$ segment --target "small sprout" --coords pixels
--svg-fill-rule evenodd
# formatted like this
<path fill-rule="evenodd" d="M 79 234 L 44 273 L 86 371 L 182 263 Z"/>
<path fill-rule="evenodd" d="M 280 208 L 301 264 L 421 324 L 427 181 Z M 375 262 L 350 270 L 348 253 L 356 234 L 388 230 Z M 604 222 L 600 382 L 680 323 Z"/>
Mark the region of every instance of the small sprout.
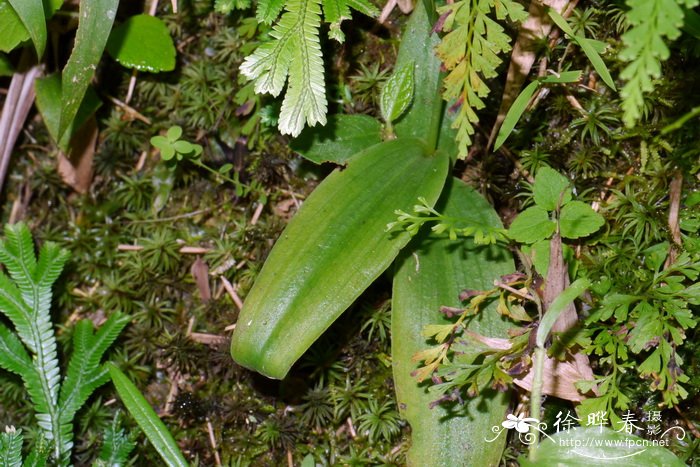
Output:
<path fill-rule="evenodd" d="M 194 159 L 199 157 L 203 150 L 202 145 L 191 143 L 187 141 L 178 139 L 182 136 L 182 128 L 178 126 L 173 126 L 166 131 L 166 136 L 159 135 L 152 137 L 150 141 L 153 146 L 159 149 L 163 160 L 168 161 L 176 158 L 179 162 L 185 158 Z"/>

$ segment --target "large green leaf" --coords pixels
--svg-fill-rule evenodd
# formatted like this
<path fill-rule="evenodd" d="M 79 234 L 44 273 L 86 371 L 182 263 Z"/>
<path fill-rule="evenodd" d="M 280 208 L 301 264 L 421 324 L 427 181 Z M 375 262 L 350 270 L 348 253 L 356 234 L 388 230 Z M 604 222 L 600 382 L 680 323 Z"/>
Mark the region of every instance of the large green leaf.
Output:
<path fill-rule="evenodd" d="M 441 64 L 434 51 L 435 47 L 440 43 L 440 39 L 432 30 L 433 25 L 425 8 L 424 2 L 417 2 L 415 9 L 408 22 L 402 37 L 401 46 L 394 69 L 399 70 L 408 65 L 413 65 L 413 80 L 415 87 L 412 100 L 406 113 L 399 118 L 394 126 L 395 132 L 398 137 L 411 136 L 422 138 L 431 143 L 436 124 L 440 130 L 439 148 L 451 155 L 456 155 L 456 145 L 454 141 L 455 132 L 443 124 L 444 105 L 441 94 L 442 82 L 440 72 Z"/>
<path fill-rule="evenodd" d="M 417 237 L 399 258 L 394 279 L 392 310 L 392 357 L 394 364 L 394 380 L 399 406 L 412 428 L 412 446 L 408 454 L 409 465 L 424 467 L 431 466 L 481 466 L 498 465 L 503 450 L 505 438 L 490 444 L 483 441 L 491 432 L 491 427 L 499 424 L 504 419 L 509 399 L 508 394 L 490 391 L 468 401 L 464 407 L 452 407 L 452 411 L 442 405 L 430 408 L 435 396 L 428 393 L 427 383 L 419 384 L 410 373 L 418 367 L 412 360 L 412 355 L 428 346 L 421 332 L 425 325 L 450 322 L 438 311 L 441 305 L 460 307 L 459 292 L 465 288 L 481 290 L 492 287 L 493 280 L 514 270 L 513 258 L 506 248 L 497 245 L 475 246 L 471 240 L 453 241 L 424 232 Z M 435 208 L 453 218 L 467 217 L 498 228 L 502 227 L 496 212 L 480 195 L 461 181 L 453 180 Z M 493 307 L 489 307 L 470 325 L 473 332 L 492 337 L 506 337 L 507 325 Z"/>
<path fill-rule="evenodd" d="M 381 142 L 381 124 L 375 119 L 369 116 L 356 114 L 354 115 L 336 114 L 329 116 L 327 125 L 304 128 L 299 137 L 290 142 L 290 147 L 307 159 L 315 163 L 330 162 L 343 165 L 350 157 L 371 146 Z"/>
<path fill-rule="evenodd" d="M 80 19 L 73 50 L 69 59 L 63 71 L 62 88 L 62 108 L 58 130 L 58 138 L 59 142 L 75 118 L 84 96 L 92 79 L 110 33 L 120 0 L 82 0 L 80 4 L 79 15 Z"/>
<path fill-rule="evenodd" d="M 30 33 L 25 26 L 24 19 L 30 24 L 34 31 L 31 37 L 38 51 L 42 53 L 46 40 L 46 22 L 62 4 L 64 0 L 46 0 L 40 1 L 30 0 L 0 0 L 0 51 L 9 52 L 25 41 L 30 39 Z M 37 4 L 43 7 L 41 11 L 37 8 Z M 13 7 L 13 3 L 17 8 Z"/>
<path fill-rule="evenodd" d="M 408 233 L 386 233 L 386 225 L 395 219 L 395 209 L 409 210 L 420 195 L 431 204 L 437 200 L 447 174 L 448 158 L 440 153 L 430 157 L 422 140 L 406 138 L 386 142 L 373 146 L 353 157 L 344 170 L 337 170 L 324 180 L 305 202 L 276 243 L 246 300 L 233 335 L 232 355 L 238 363 L 270 377 L 283 378 L 291 366 L 336 318 L 386 269 L 409 240 Z"/>
<path fill-rule="evenodd" d="M 148 72 L 172 71 L 175 67 L 176 50 L 166 25 L 161 19 L 147 14 L 133 16 L 119 26 L 115 27 L 110 36 L 106 46 L 107 51 L 117 62 L 126 67 Z"/>
<path fill-rule="evenodd" d="M 12 6 L 28 32 L 34 45 L 37 56 L 41 60 L 46 44 L 47 31 L 42 0 L 8 0 Z"/>
<path fill-rule="evenodd" d="M 535 452 L 534 460 L 519 458 L 520 465 L 524 467 L 548 467 L 555 466 L 578 467 L 611 466 L 642 467 L 652 466 L 679 467 L 686 465 L 670 451 L 658 445 L 652 446 L 652 440 L 646 440 L 622 431 L 615 431 L 609 428 L 593 426 L 563 431 L 543 440 Z M 676 437 L 682 438 L 686 435 L 684 430 L 678 426 L 669 430 L 668 438 Z M 662 440 L 661 435 L 653 441 Z"/>
<path fill-rule="evenodd" d="M 7 52 L 11 51 L 21 43 L 29 39 L 29 34 L 27 30 L 24 26 L 21 20 L 8 0 L 0 0 L 0 51 Z"/>
<path fill-rule="evenodd" d="M 64 133 L 59 142 L 58 135 L 62 105 L 62 89 L 61 76 L 58 74 L 53 74 L 43 78 L 37 79 L 35 83 L 36 97 L 36 104 L 47 128 L 51 136 L 57 144 L 63 151 L 67 151 L 72 136 L 101 105 L 101 101 L 94 89 L 90 87 L 87 88 L 81 104 L 75 117 Z"/>

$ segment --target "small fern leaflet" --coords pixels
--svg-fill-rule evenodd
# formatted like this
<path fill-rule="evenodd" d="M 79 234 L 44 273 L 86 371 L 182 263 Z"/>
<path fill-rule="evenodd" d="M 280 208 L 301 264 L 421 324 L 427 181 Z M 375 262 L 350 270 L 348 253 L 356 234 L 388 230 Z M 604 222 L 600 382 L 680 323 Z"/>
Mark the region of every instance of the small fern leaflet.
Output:
<path fill-rule="evenodd" d="M 682 6 L 692 8 L 698 5 L 698 0 L 628 0 L 627 3 L 630 8 L 626 18 L 633 27 L 621 37 L 626 47 L 620 52 L 619 58 L 630 62 L 620 75 L 627 82 L 621 91 L 624 123 L 629 127 L 633 126 L 644 114 L 644 94 L 654 90 L 653 80 L 661 77 L 661 62 L 669 58 L 670 52 L 664 40 L 676 40 L 680 35 L 684 17 Z"/>
<path fill-rule="evenodd" d="M 437 54 L 449 72 L 444 81 L 444 98 L 455 103 L 459 110 L 452 126 L 457 129 L 457 139 L 460 158 L 466 157 L 468 147 L 471 143 L 471 136 L 474 132 L 474 123 L 478 122 L 477 110 L 482 109 L 485 105 L 483 100 L 490 91 L 484 80 L 497 76 L 497 69 L 502 61 L 499 55 L 509 51 L 511 39 L 505 32 L 502 26 L 490 17 L 492 10 L 498 20 L 520 21 L 526 18 L 527 14 L 521 5 L 512 0 L 461 0 L 437 9 L 441 15 L 442 31 L 447 33 L 437 48 Z"/>
<path fill-rule="evenodd" d="M 4 467 L 22 467 L 22 449 L 23 437 L 21 430 L 17 430 L 13 427 L 6 427 L 4 432 L 0 434 L 0 465 Z"/>

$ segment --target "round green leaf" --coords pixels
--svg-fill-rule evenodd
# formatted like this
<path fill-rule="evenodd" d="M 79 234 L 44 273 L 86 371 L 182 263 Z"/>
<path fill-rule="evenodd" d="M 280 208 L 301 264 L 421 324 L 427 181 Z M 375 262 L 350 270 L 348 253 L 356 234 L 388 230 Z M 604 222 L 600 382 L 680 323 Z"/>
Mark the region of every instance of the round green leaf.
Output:
<path fill-rule="evenodd" d="M 166 137 L 160 135 L 156 135 L 158 136 L 155 136 L 150 139 L 150 143 L 155 147 L 161 150 L 166 147 L 170 147 L 171 143 Z"/>
<path fill-rule="evenodd" d="M 561 209 L 560 218 L 560 229 L 562 237 L 572 239 L 584 237 L 593 233 L 599 229 L 604 223 L 603 217 L 592 209 L 589 205 L 580 201 L 572 201 L 567 204 Z"/>
<path fill-rule="evenodd" d="M 175 59 L 176 51 L 171 37 L 165 24 L 158 18 L 143 14 L 131 17 L 125 22 L 114 29 L 111 34 L 106 48 L 108 52 L 114 59 L 125 67 L 149 72 L 172 71 L 175 67 Z"/>
<path fill-rule="evenodd" d="M 177 152 L 184 155 L 187 155 L 195 151 L 194 150 L 192 143 L 187 142 L 187 141 L 180 140 L 173 143 L 173 147 L 175 150 Z"/>
<path fill-rule="evenodd" d="M 534 191 L 534 198 L 537 205 L 551 211 L 555 210 L 558 206 L 562 206 L 569 202 L 572 198 L 570 183 L 568 179 L 553 169 L 545 166 L 539 169 L 535 178 Z"/>
<path fill-rule="evenodd" d="M 162 148 L 160 148 L 161 154 L 161 158 L 166 161 L 172 159 L 175 154 L 175 149 L 171 146 L 166 146 Z"/>
<path fill-rule="evenodd" d="M 521 243 L 534 243 L 549 237 L 555 232 L 556 225 L 549 217 L 547 210 L 539 206 L 533 206 L 522 212 L 513 222 L 509 230 L 509 234 L 511 238 Z"/>
<path fill-rule="evenodd" d="M 172 143 L 176 142 L 181 136 L 182 134 L 182 128 L 179 126 L 171 126 L 167 131 L 166 135 L 169 142 Z"/>

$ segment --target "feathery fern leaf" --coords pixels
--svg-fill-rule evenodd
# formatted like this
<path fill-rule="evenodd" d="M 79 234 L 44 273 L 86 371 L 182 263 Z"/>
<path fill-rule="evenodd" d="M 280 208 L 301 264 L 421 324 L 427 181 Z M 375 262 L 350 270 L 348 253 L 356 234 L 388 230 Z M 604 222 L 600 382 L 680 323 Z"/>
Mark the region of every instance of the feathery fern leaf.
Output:
<path fill-rule="evenodd" d="M 627 13 L 627 20 L 633 27 L 621 37 L 626 47 L 620 52 L 620 59 L 630 62 L 620 75 L 627 82 L 621 91 L 624 123 L 630 128 L 642 117 L 644 104 L 644 94 L 653 90 L 654 86 L 652 80 L 661 77 L 661 62 L 669 58 L 670 53 L 664 39 L 671 41 L 677 39 L 680 35 L 684 17 L 682 6 L 692 8 L 698 5 L 698 0 L 627 0 L 630 9 Z"/>
<path fill-rule="evenodd" d="M 340 27 L 342 20 L 351 19 L 351 15 L 350 8 L 354 9 L 368 16 L 373 17 L 377 16 L 379 12 L 376 7 L 366 0 L 322 0 L 324 19 L 327 23 L 330 23 L 329 36 L 339 42 L 344 42 L 345 37 Z"/>
<path fill-rule="evenodd" d="M 318 123 L 325 124 L 327 107 L 321 50 L 318 35 L 320 24 L 320 6 L 317 0 L 289 0 L 285 11 L 271 33 L 274 39 L 263 44 L 251 55 L 247 57 L 241 66 L 241 71 L 247 78 L 255 80 L 255 92 L 260 93 L 269 93 L 276 97 L 281 91 L 288 76 L 288 87 L 282 106 L 279 121 L 279 130 L 284 134 L 298 136 L 306 123 L 312 126 Z"/>
<path fill-rule="evenodd" d="M 81 321 L 77 323 L 74 338 L 74 349 L 62 389 L 60 378 L 55 336 L 50 316 L 52 294 L 51 287 L 60 274 L 69 254 L 50 241 L 42 246 L 37 260 L 30 231 L 24 224 L 6 225 L 6 239 L 0 242 L 0 261 L 4 264 L 12 279 L 0 271 L 0 311 L 14 324 L 16 335 L 0 323 L 0 367 L 20 375 L 24 382 L 35 410 L 37 422 L 45 439 L 28 458 L 24 465 L 44 465 L 49 455 L 46 451 L 50 449 L 55 462 L 60 465 L 68 465 L 72 446 L 74 416 L 93 391 L 109 379 L 107 370 L 100 362 L 107 348 L 112 344 L 129 320 L 120 313 L 113 314 L 93 336 L 91 321 Z"/>
<path fill-rule="evenodd" d="M 35 444 L 34 447 L 27 457 L 22 467 L 45 467 L 51 454 L 53 443 L 41 437 Z"/>
<path fill-rule="evenodd" d="M 107 321 L 101 325 L 97 333 L 93 335 L 92 324 L 89 320 L 82 320 L 77 323 L 73 339 L 74 343 L 73 350 L 66 375 L 61 389 L 59 401 L 61 425 L 70 425 L 75 414 L 95 389 L 109 380 L 108 370 L 100 362 L 105 352 L 119 335 L 130 319 L 124 315 L 118 312 L 111 315 Z"/>
<path fill-rule="evenodd" d="M 114 466 L 125 465 L 131 452 L 135 446 L 135 442 L 125 434 L 124 430 L 120 428 L 119 419 L 119 413 L 118 411 L 112 423 L 107 429 L 104 435 L 103 444 L 98 458 L 94 465 L 96 467 L 110 467 Z"/>
<path fill-rule="evenodd" d="M 269 25 L 275 21 L 284 7 L 284 0 L 260 0 L 257 5 L 256 13 L 256 17 L 259 22 Z"/>
<path fill-rule="evenodd" d="M 287 90 L 282 104 L 278 127 L 281 133 L 298 136 L 306 124 L 313 126 L 318 123 L 325 126 L 327 109 L 322 55 L 319 38 L 322 2 L 325 20 L 330 23 L 329 36 L 341 42 L 345 39 L 339 25 L 343 20 L 351 17 L 350 10 L 353 9 L 370 16 L 376 16 L 379 10 L 367 0 L 286 0 L 260 0 L 256 13 L 258 21 L 272 25 L 284 7 L 284 12 L 270 34 L 273 39 L 260 45 L 251 55 L 246 58 L 240 68 L 243 75 L 255 82 L 255 93 L 278 96 L 287 82 Z"/>
<path fill-rule="evenodd" d="M 513 0 L 461 0 L 437 9 L 443 18 L 442 29 L 446 34 L 437 48 L 437 54 L 449 72 L 444 81 L 444 98 L 449 101 L 453 101 L 460 107 L 452 127 L 457 129 L 457 137 L 460 158 L 466 157 L 468 147 L 471 143 L 471 136 L 474 132 L 474 123 L 478 122 L 476 111 L 484 107 L 483 99 L 488 95 L 490 91 L 484 80 L 495 77 L 502 61 L 499 55 L 508 52 L 511 48 L 511 39 L 505 32 L 502 26 L 490 17 L 493 10 L 498 20 L 522 21 L 528 16 L 523 7 Z"/>
<path fill-rule="evenodd" d="M 33 365 L 35 372 L 27 372 L 23 376 L 37 413 L 36 418 L 47 439 L 55 441 L 55 455 L 58 460 L 64 452 L 60 429 L 57 404 L 60 379 L 55 337 L 50 317 L 50 307 L 52 295 L 50 279 L 55 280 L 68 257 L 67 253 L 54 245 L 48 244 L 42 250 L 42 256 L 37 264 L 32 237 L 26 225 L 20 223 L 15 225 L 7 225 L 5 229 L 6 239 L 0 243 L 0 260 L 4 265 L 15 283 L 0 272 L 0 309 L 12 322 L 16 329 L 18 336 L 34 356 Z M 39 283 L 34 279 L 39 270 Z"/>
<path fill-rule="evenodd" d="M 9 427 L 5 427 L 5 432 L 0 433 L 0 466 L 7 467 L 22 467 L 22 449 L 23 437 L 21 430 L 17 430 L 11 426 Z"/>

